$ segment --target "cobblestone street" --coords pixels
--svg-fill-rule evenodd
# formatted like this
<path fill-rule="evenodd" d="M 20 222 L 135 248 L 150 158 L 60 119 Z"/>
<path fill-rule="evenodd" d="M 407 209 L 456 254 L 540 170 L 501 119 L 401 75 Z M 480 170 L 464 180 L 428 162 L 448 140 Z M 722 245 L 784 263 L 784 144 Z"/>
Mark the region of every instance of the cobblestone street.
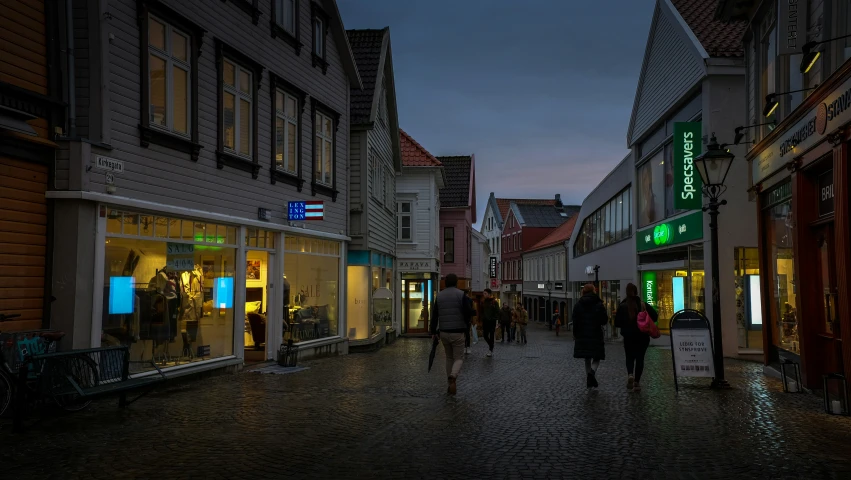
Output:
<path fill-rule="evenodd" d="M 244 373 L 166 386 L 121 411 L 111 398 L 75 415 L 48 418 L 21 435 L 13 435 L 6 420 L 0 428 L 2 478 L 223 478 L 742 478 L 849 478 L 851 474 L 851 420 L 823 414 L 819 396 L 783 394 L 779 382 L 762 376 L 760 365 L 727 360 L 733 391 L 717 393 L 693 382 L 677 396 L 674 392 L 669 350 L 650 349 L 643 393 L 626 392 L 622 346 L 612 343 L 598 374 L 600 390 L 586 391 L 583 364 L 573 358 L 569 333 L 558 338 L 544 327 L 531 326 L 528 346 L 497 344 L 495 358 L 485 358 L 486 342 L 480 341 L 464 365 L 457 398 L 446 397 L 442 353 L 438 354 L 433 372 L 426 374 L 428 339 L 402 339 L 378 352 L 307 362 L 308 370 L 286 375 Z"/>

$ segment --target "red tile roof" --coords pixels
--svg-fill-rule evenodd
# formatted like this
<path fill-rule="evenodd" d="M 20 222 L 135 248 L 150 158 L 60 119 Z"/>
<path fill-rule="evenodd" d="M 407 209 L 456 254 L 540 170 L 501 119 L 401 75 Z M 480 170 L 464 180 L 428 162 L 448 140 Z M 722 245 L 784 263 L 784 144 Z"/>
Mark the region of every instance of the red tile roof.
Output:
<path fill-rule="evenodd" d="M 500 215 L 503 221 L 505 221 L 511 204 L 513 202 L 519 205 L 555 205 L 555 199 L 514 199 L 496 198 L 496 200 Z"/>
<path fill-rule="evenodd" d="M 408 167 L 438 167 L 443 164 L 439 161 L 415 140 L 403 130 L 400 128 L 401 153 L 403 166 Z"/>
<path fill-rule="evenodd" d="M 714 19 L 718 0 L 671 0 L 674 6 L 702 45 L 710 57 L 744 57 L 742 38 L 747 27 L 747 22 L 742 21 L 727 23 Z"/>
<path fill-rule="evenodd" d="M 556 228 L 550 233 L 527 251 L 529 252 L 546 248 L 561 244 L 570 238 L 575 226 L 579 214 L 575 214 L 560 226 Z"/>

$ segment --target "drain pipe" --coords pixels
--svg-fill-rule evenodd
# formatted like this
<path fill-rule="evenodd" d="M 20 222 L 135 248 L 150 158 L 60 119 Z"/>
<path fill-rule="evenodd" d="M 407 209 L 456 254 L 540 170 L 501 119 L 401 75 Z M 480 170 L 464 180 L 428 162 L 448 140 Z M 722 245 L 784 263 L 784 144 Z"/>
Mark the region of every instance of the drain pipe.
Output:
<path fill-rule="evenodd" d="M 74 30 L 73 21 L 73 0 L 66 0 L 66 20 L 67 40 L 66 50 L 68 74 L 67 72 L 68 98 L 68 125 L 69 129 L 66 135 L 69 138 L 76 138 L 77 134 L 76 127 L 76 111 L 75 78 Z"/>

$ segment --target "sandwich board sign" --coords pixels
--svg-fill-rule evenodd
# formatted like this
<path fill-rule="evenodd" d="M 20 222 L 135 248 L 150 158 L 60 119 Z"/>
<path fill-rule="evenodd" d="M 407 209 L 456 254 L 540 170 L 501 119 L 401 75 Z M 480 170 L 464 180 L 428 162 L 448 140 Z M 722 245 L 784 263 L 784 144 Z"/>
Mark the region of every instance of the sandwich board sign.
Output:
<path fill-rule="evenodd" d="M 670 326 L 672 355 L 675 385 L 678 392 L 678 378 L 692 377 L 715 378 L 712 336 L 709 320 L 697 310 L 686 309 L 678 312 L 672 317 Z"/>

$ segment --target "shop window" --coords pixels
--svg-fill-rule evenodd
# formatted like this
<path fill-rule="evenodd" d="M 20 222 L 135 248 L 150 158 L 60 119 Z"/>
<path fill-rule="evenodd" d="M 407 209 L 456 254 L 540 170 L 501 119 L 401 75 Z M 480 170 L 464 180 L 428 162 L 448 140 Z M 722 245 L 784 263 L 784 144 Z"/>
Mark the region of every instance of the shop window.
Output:
<path fill-rule="evenodd" d="M 631 188 L 627 188 L 616 195 L 598 209 L 590 214 L 582 221 L 574 247 L 574 256 L 579 256 L 628 238 L 631 232 L 631 216 L 628 211 Z"/>
<path fill-rule="evenodd" d="M 257 178 L 260 169 L 257 159 L 257 134 L 256 130 L 257 120 L 259 83 L 263 67 L 244 55 L 226 45 L 217 39 L 216 44 L 219 67 L 219 128 L 217 158 L 217 167 L 221 169 L 227 166 L 252 173 L 252 178 Z"/>
<path fill-rule="evenodd" d="M 340 243 L 312 238 L 287 235 L 285 239 L 284 272 L 291 289 L 292 301 L 287 310 L 288 325 L 284 340 L 291 338 L 296 342 L 307 341 L 339 335 L 338 308 L 340 269 Z M 369 285 L 365 273 L 360 280 L 361 285 Z M 352 275 L 351 266 L 348 271 Z"/>
<path fill-rule="evenodd" d="M 145 148 L 154 143 L 189 154 L 193 160 L 197 160 L 199 152 L 197 120 L 198 101 L 197 88 L 198 82 L 197 59 L 204 31 L 169 8 L 149 0 L 139 1 L 142 24 L 140 31 L 141 57 L 141 96 L 143 113 L 140 126 L 141 144 Z"/>
<path fill-rule="evenodd" d="M 235 227 L 201 223 L 186 219 L 143 215 L 127 212 L 110 211 L 108 222 L 121 222 L 121 237 L 107 235 L 105 249 L 101 346 L 126 345 L 130 347 L 131 358 L 154 362 L 165 367 L 207 359 L 233 355 L 235 258 Z M 140 238 L 149 234 L 146 224 L 164 232 L 162 238 Z M 146 364 L 131 362 L 131 373 L 143 371 Z M 203 232 L 217 232 L 211 235 L 196 235 L 196 225 Z"/>
<path fill-rule="evenodd" d="M 769 244 L 769 260 L 771 280 L 770 304 L 771 320 L 777 327 L 773 337 L 775 345 L 785 350 L 799 354 L 800 348 L 798 328 L 799 322 L 796 300 L 797 293 L 795 271 L 794 245 L 793 241 L 795 234 L 791 198 L 786 198 L 769 207 L 764 213 L 764 223 Z M 768 194 L 766 198 L 770 199 L 780 197 L 775 192 L 787 191 L 791 194 L 791 188 L 787 184 Z"/>
<path fill-rule="evenodd" d="M 443 249 L 444 251 L 443 262 L 448 264 L 454 263 L 455 257 L 455 244 L 454 227 L 444 227 Z"/>

